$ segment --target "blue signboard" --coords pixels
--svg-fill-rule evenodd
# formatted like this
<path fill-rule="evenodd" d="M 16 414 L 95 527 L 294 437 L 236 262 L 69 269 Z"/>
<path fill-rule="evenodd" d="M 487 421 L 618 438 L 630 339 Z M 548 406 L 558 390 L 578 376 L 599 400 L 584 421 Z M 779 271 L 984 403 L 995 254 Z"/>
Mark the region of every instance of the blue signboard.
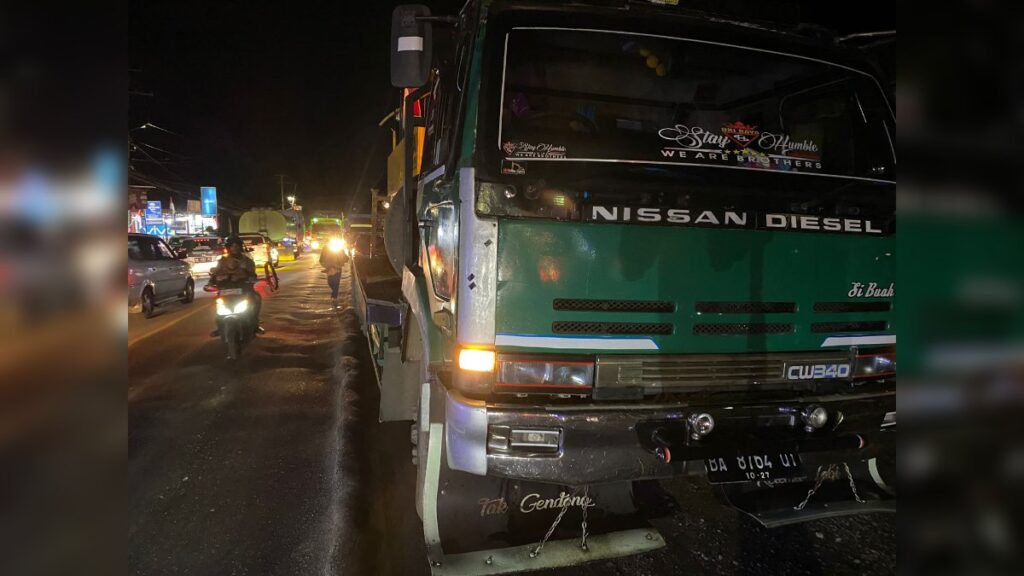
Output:
<path fill-rule="evenodd" d="M 201 214 L 204 216 L 217 216 L 217 202 L 216 187 L 200 187 L 201 197 Z"/>
<path fill-rule="evenodd" d="M 167 235 L 168 230 L 166 224 L 160 223 L 162 224 L 147 224 L 142 231 L 146 234 L 154 235 L 163 237 Z"/>
<path fill-rule="evenodd" d="M 147 201 L 145 212 L 145 219 L 148 221 L 162 221 L 162 205 L 161 201 Z"/>

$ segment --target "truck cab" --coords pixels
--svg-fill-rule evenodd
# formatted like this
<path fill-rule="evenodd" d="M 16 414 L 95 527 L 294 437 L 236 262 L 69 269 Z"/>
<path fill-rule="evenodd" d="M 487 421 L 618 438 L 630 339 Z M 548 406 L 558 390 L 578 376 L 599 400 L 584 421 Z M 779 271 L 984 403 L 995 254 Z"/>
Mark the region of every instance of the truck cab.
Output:
<path fill-rule="evenodd" d="M 391 268 L 355 258 L 357 306 L 378 364 L 382 419 L 411 419 L 419 471 L 417 495 L 432 564 L 467 560 L 498 541 L 509 549 L 507 565 L 541 567 L 601 558 L 586 542 L 587 513 L 607 519 L 608 550 L 639 552 L 661 544 L 648 528 L 629 530 L 653 481 L 684 474 L 712 483 L 722 501 L 771 526 L 834 515 L 895 510 L 895 498 L 887 470 L 895 455 L 895 158 L 893 110 L 873 68 L 857 52 L 786 30 L 648 3 L 470 2 L 457 17 L 437 18 L 421 5 L 396 8 L 392 28 L 392 82 L 403 91 L 389 173 L 383 236 Z M 583 517 L 585 555 L 542 559 L 535 541 L 564 516 Z M 479 512 L 470 530 L 459 524 L 478 504 Z"/>

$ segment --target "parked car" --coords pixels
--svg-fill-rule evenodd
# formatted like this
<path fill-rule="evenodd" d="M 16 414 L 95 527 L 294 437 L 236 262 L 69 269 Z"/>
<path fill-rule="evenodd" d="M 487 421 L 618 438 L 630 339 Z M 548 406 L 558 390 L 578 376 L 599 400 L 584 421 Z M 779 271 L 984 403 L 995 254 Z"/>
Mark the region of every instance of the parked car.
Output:
<path fill-rule="evenodd" d="M 224 250 L 223 239 L 216 236 L 193 236 L 189 237 L 175 237 L 169 243 L 172 249 L 176 252 L 182 249 L 186 251 L 186 261 L 191 267 L 193 277 L 202 277 L 209 276 L 210 270 L 215 267 Z"/>
<path fill-rule="evenodd" d="M 274 267 L 277 267 L 279 262 L 279 253 L 274 243 L 267 236 L 260 234 L 253 233 L 251 234 L 240 234 L 239 236 L 243 242 L 245 249 L 253 259 L 257 269 L 261 269 L 267 262 L 271 262 Z"/>
<path fill-rule="evenodd" d="M 128 234 L 128 264 L 129 310 L 133 312 L 141 312 L 148 318 L 153 316 L 157 306 L 176 300 L 187 304 L 194 300 L 195 283 L 189 265 L 185 260 L 186 253 L 184 249 L 176 253 L 159 237 L 141 234 Z"/>

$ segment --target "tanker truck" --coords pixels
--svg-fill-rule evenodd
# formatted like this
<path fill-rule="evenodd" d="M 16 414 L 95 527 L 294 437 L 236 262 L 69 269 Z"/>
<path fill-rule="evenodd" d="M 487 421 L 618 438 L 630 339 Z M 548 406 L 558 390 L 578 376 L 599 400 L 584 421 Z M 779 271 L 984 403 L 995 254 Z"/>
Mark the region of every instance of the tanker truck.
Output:
<path fill-rule="evenodd" d="M 268 237 L 282 253 L 290 253 L 296 258 L 300 257 L 302 250 L 302 241 L 304 234 L 304 222 L 301 211 L 293 210 L 276 210 L 272 208 L 254 208 L 240 215 L 239 226 L 239 233 L 244 234 L 260 233 Z"/>
<path fill-rule="evenodd" d="M 893 109 L 875 71 L 860 53 L 794 28 L 780 28 L 678 8 L 670 2 L 547 2 L 470 0 L 458 15 L 434 16 L 420 4 L 395 8 L 391 36 L 391 80 L 400 93 L 385 195 L 377 199 L 386 254 L 353 257 L 354 305 L 371 350 L 380 391 L 379 419 L 410 422 L 417 508 L 433 574 L 496 574 L 562 566 L 656 549 L 666 543 L 652 522 L 671 508 L 663 482 L 683 476 L 710 485 L 718 500 L 769 527 L 839 515 L 895 511 L 894 467 L 896 442 L 895 157 Z"/>

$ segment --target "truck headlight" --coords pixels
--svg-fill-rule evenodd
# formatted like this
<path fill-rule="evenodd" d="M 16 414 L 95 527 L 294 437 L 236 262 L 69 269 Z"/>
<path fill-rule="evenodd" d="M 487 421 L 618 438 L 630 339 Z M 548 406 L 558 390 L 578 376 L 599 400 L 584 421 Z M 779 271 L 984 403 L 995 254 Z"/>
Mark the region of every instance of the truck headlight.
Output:
<path fill-rule="evenodd" d="M 498 370 L 496 386 L 501 387 L 528 388 L 564 388 L 573 390 L 589 390 L 593 386 L 594 366 L 593 361 L 548 360 L 510 355 L 500 355 L 498 359 Z"/>
<path fill-rule="evenodd" d="M 854 368 L 853 377 L 857 379 L 870 378 L 874 378 L 886 376 L 894 376 L 896 372 L 896 350 L 890 348 L 882 350 L 866 350 L 858 352 Z"/>

